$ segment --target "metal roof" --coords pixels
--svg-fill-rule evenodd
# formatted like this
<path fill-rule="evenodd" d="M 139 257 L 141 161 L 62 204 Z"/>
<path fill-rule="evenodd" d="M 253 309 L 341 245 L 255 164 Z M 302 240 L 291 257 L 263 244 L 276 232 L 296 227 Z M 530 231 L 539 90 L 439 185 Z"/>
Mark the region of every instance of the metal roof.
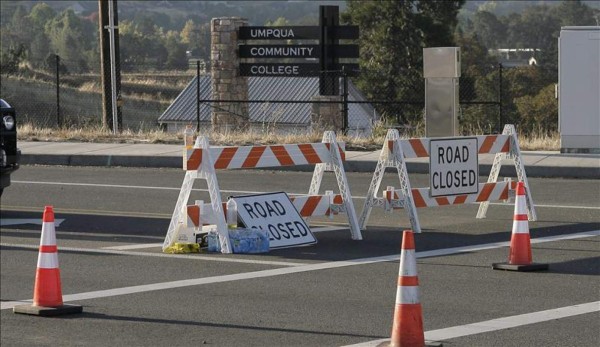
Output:
<path fill-rule="evenodd" d="M 317 77 L 300 78 L 288 77 L 248 77 L 249 100 L 280 101 L 292 101 L 287 103 L 249 102 L 249 113 L 250 121 L 256 123 L 281 123 L 286 124 L 309 125 L 312 105 L 311 98 L 319 94 L 319 81 Z M 172 122 L 196 122 L 197 77 L 194 77 L 173 102 L 158 119 L 159 123 Z M 348 108 L 349 128 L 369 128 L 377 115 L 373 107 L 367 103 L 349 103 Z M 209 76 L 200 76 L 200 100 L 210 100 L 212 93 L 211 81 Z M 364 97 L 349 79 L 348 101 L 367 101 Z M 210 107 L 208 101 L 200 104 L 200 122 L 210 122 Z"/>

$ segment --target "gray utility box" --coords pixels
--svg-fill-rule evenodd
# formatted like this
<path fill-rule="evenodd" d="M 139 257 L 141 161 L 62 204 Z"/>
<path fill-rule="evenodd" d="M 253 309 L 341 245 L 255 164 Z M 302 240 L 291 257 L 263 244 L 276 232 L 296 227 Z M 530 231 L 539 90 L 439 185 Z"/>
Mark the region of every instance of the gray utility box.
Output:
<path fill-rule="evenodd" d="M 600 26 L 587 26 L 585 27 L 562 27 L 559 38 L 559 78 L 558 82 L 559 118 L 559 128 L 561 139 L 561 153 L 600 153 Z"/>
<path fill-rule="evenodd" d="M 459 89 L 459 78 L 461 74 L 460 61 L 460 47 L 436 47 L 436 48 L 423 48 L 423 75 L 425 79 L 425 117 L 426 137 L 450 137 L 458 135 Z"/>

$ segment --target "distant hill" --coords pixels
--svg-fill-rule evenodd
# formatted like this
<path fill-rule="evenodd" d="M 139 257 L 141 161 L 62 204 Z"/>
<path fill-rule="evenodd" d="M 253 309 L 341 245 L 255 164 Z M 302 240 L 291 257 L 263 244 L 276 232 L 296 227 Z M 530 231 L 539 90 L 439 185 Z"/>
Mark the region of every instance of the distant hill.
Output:
<path fill-rule="evenodd" d="M 180 30 L 188 19 L 193 19 L 198 22 L 208 22 L 211 18 L 220 17 L 237 16 L 247 18 L 250 25 L 263 25 L 268 21 L 274 21 L 281 17 L 287 19 L 291 25 L 318 25 L 318 11 L 319 5 L 338 5 L 342 12 L 346 6 L 346 1 L 299 1 L 295 0 L 285 1 L 148 1 L 129 1 L 121 0 L 117 2 L 119 11 L 119 20 L 139 18 L 145 16 L 152 18 L 158 25 L 170 30 Z M 71 7 L 79 15 L 86 16 L 98 11 L 98 1 L 57 1 L 25 0 L 13 1 L 1 0 L 0 5 L 3 20 L 9 20 L 16 6 L 23 6 L 29 9 L 37 3 L 44 2 L 59 12 Z"/>
<path fill-rule="evenodd" d="M 553 6 L 560 5 L 561 1 L 553 0 L 541 0 L 529 1 L 525 0 L 515 1 L 507 1 L 499 0 L 501 1 L 468 0 L 462 8 L 465 11 L 470 12 L 474 12 L 481 8 L 498 16 L 503 16 L 511 13 L 523 11 L 526 8 L 531 6 L 544 5 Z M 600 9 L 600 1 L 596 0 L 585 0 L 580 1 L 591 8 Z"/>

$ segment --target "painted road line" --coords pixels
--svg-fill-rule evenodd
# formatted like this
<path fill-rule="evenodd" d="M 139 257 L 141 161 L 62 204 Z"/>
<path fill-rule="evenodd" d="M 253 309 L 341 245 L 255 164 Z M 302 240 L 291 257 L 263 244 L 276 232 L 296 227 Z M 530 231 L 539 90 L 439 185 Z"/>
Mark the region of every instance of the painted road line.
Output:
<path fill-rule="evenodd" d="M 552 309 L 501 318 L 453 327 L 434 330 L 425 332 L 425 339 L 431 341 L 444 341 L 455 338 L 518 327 L 526 325 L 538 323 L 584 314 L 596 312 L 600 311 L 600 301 L 592 302 Z M 389 342 L 389 339 L 380 339 L 363 343 L 344 346 L 345 347 L 376 347 L 383 343 Z"/>
<path fill-rule="evenodd" d="M 0 226 L 4 226 L 19 225 L 29 224 L 42 225 L 43 222 L 41 218 L 28 218 L 30 219 L 22 218 L 4 218 L 0 219 Z M 55 219 L 54 221 L 55 227 L 59 227 L 62 222 L 66 219 Z"/>
<path fill-rule="evenodd" d="M 22 181 L 16 180 L 11 183 L 24 184 L 36 184 L 57 185 L 80 186 L 105 187 L 108 188 L 120 188 L 143 189 L 168 190 L 181 190 L 181 187 L 169 187 L 147 186 L 124 185 L 104 184 L 82 183 L 60 182 L 50 182 L 28 181 Z M 536 204 L 535 208 L 549 208 L 572 209 L 581 209 L 600 210 L 600 206 L 580 206 L 558 205 L 544 205 Z M 228 190 L 221 189 L 221 192 L 226 193 L 258 194 L 263 194 L 267 192 L 251 191 Z M 515 206 L 511 203 L 489 203 L 492 205 Z M 366 199 L 366 196 L 353 196 L 353 199 Z M 193 191 L 208 192 L 208 189 L 192 189 Z M 307 195 L 304 193 L 288 193 L 288 195 Z"/>
<path fill-rule="evenodd" d="M 151 243 L 147 244 L 132 244 L 117 246 L 103 247 L 100 249 L 115 250 L 125 250 L 140 249 L 153 248 L 158 247 L 162 247 L 163 243 Z"/>
<path fill-rule="evenodd" d="M 316 233 L 328 231 L 333 231 L 346 230 L 350 228 L 348 226 L 344 227 L 324 226 L 316 227 L 310 226 L 311 232 Z"/>
<path fill-rule="evenodd" d="M 232 258 L 226 257 L 221 257 L 219 253 L 212 256 L 206 256 L 195 254 L 170 254 L 160 253 L 138 252 L 128 251 L 124 250 L 106 249 L 81 248 L 73 247 L 66 247 L 58 246 L 59 253 L 61 251 L 84 252 L 98 254 L 107 254 L 129 256 L 157 257 L 162 258 L 173 258 L 191 260 L 198 260 L 233 263 L 240 263 L 256 265 L 279 266 L 288 266 L 286 267 L 306 265 L 306 263 L 296 262 L 270 261 L 251 259 Z M 39 249 L 39 245 L 14 244 L 8 243 L 0 243 L 0 246 L 24 249 Z"/>
<path fill-rule="evenodd" d="M 123 250 L 142 249 L 149 248 L 162 247 L 163 243 L 149 243 L 145 244 L 131 244 L 127 245 L 117 246 L 102 247 L 102 249 L 117 250 Z M 315 233 L 327 231 L 332 231 L 345 230 L 349 228 L 339 227 L 323 226 L 321 227 L 311 227 L 311 232 Z"/>
<path fill-rule="evenodd" d="M 77 232 L 59 231 L 55 231 L 56 236 L 84 236 L 88 237 L 109 238 L 136 239 L 147 239 L 164 240 L 164 236 L 157 236 L 135 235 L 129 235 L 109 233 L 97 233 Z M 27 230 L 22 229 L 18 230 L 20 236 L 27 235 L 34 235 L 39 238 L 40 234 L 40 230 Z M 17 237 L 16 235 L 11 237 Z"/>
<path fill-rule="evenodd" d="M 154 212 L 121 211 L 97 210 L 78 209 L 58 208 L 54 208 L 54 212 L 60 214 L 68 214 L 91 215 L 111 216 L 120 217 L 128 217 L 151 218 L 170 218 L 172 214 L 162 214 Z M 11 210 L 25 212 L 40 212 L 40 207 L 4 205 L 2 207 L 3 210 Z"/>
<path fill-rule="evenodd" d="M 392 261 L 399 261 L 400 254 L 386 256 L 356 259 L 352 260 L 298 265 L 300 263 L 286 263 L 295 265 L 289 267 L 236 274 L 184 280 L 103 290 L 63 296 L 63 302 L 100 298 L 168 289 L 200 285 L 268 277 L 322 270 Z M 453 253 L 443 249 L 415 253 L 417 258 L 463 253 L 479 249 L 497 248 L 507 246 L 508 242 L 451 248 Z M 538 238 L 538 243 L 596 236 L 600 236 L 600 230 L 565 235 L 558 237 Z M 108 250 L 83 250 L 98 253 L 107 252 L 113 254 L 120 254 L 142 256 L 147 256 L 151 253 L 131 252 Z M 9 309 L 27 300 L 19 300 L 21 301 L 1 302 L 1 309 Z M 224 261 L 233 261 L 233 259 L 203 257 L 207 260 Z M 163 256 L 175 258 L 177 254 L 170 255 L 153 253 L 152 256 Z M 196 259 L 201 257 L 196 256 L 178 255 L 190 259 Z M 38 248 L 27 245 L 23 248 L 37 249 Z M 0 246 L 12 246 L 0 243 Z M 68 248 L 58 248 L 68 250 Z"/>
<path fill-rule="evenodd" d="M 140 189 L 163 190 L 171 190 L 180 191 L 182 187 L 169 187 L 147 186 L 126 185 L 106 184 L 79 183 L 69 182 L 51 182 L 29 181 L 11 181 L 11 183 L 24 184 L 56 185 L 77 186 L 104 187 L 102 188 L 117 188 Z M 221 192 L 226 193 L 258 194 L 262 194 L 265 192 L 250 191 L 232 190 L 228 190 L 220 189 Z M 208 189 L 192 189 L 192 191 L 197 191 L 208 192 Z"/>

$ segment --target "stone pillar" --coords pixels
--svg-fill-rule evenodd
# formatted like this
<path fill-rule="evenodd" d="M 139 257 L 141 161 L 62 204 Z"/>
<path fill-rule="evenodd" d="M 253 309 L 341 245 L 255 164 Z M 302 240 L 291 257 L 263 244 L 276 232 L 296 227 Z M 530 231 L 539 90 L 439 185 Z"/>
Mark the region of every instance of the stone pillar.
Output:
<path fill-rule="evenodd" d="M 247 26 L 247 19 L 236 17 L 224 17 L 222 18 L 213 18 L 211 22 L 211 69 L 212 91 L 212 100 L 248 100 L 248 78 L 239 76 L 239 58 L 237 52 L 239 26 Z M 218 102 L 212 107 L 211 116 L 212 130 L 218 132 L 245 129 L 249 127 L 249 120 L 248 103 L 238 103 Z"/>
<path fill-rule="evenodd" d="M 322 131 L 334 131 L 340 135 L 343 129 L 342 108 L 342 96 L 331 96 L 319 95 L 311 98 L 312 103 L 311 116 L 311 123 L 314 130 L 321 132 Z M 328 103 L 334 101 L 336 103 Z M 326 100 L 326 103 L 321 102 Z"/>

